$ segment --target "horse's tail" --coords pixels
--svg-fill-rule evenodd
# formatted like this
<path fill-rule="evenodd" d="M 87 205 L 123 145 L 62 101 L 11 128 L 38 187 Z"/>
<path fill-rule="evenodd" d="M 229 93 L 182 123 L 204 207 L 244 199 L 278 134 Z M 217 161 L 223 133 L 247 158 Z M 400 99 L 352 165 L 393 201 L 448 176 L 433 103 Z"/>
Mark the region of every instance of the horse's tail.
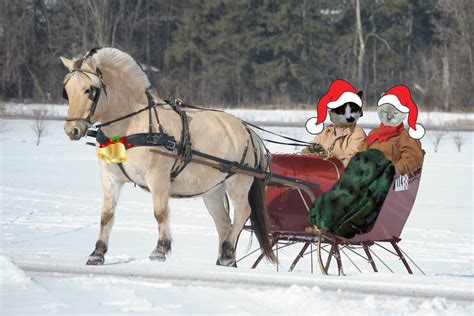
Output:
<path fill-rule="evenodd" d="M 248 198 L 251 209 L 250 219 L 253 230 L 259 242 L 261 250 L 268 260 L 269 260 L 273 263 L 277 263 L 277 259 L 273 251 L 269 236 L 269 220 L 265 200 L 265 183 L 263 179 L 254 178 L 251 188 L 248 195 Z M 261 141 L 256 134 L 250 133 L 251 138 L 252 136 L 252 143 L 256 148 L 258 163 L 259 167 L 263 170 L 266 170 L 267 166 L 265 155 Z"/>
<path fill-rule="evenodd" d="M 253 230 L 259 242 L 261 249 L 263 253 L 272 263 L 276 263 L 277 261 L 275 254 L 273 252 L 271 243 L 269 238 L 269 234 L 268 223 L 269 221 L 265 203 L 265 185 L 263 180 L 255 178 L 252 184 L 251 188 L 249 192 L 249 201 L 251 209 L 250 219 Z"/>

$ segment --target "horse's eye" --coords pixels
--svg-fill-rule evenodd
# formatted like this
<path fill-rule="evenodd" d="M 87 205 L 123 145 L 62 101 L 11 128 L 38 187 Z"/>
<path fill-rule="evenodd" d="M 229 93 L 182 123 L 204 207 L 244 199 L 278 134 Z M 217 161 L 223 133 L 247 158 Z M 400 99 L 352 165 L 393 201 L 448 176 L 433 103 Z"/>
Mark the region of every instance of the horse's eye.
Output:
<path fill-rule="evenodd" d="M 86 89 L 84 92 L 85 94 L 89 94 L 90 93 L 90 89 Z"/>

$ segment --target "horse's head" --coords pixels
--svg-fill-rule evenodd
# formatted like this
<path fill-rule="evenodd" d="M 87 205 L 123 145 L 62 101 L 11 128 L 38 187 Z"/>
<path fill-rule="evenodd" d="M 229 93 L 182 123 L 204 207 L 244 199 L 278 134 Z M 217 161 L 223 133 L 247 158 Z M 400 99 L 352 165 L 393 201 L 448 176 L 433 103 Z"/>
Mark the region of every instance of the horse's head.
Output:
<path fill-rule="evenodd" d="M 96 111 L 101 100 L 100 96 L 104 89 L 104 85 L 102 81 L 102 73 L 91 56 L 87 56 L 79 60 L 60 57 L 64 65 L 69 69 L 70 73 L 66 75 L 64 79 L 63 98 L 68 99 L 69 105 L 64 130 L 71 140 L 78 140 L 86 135 L 88 127 L 94 123 Z"/>

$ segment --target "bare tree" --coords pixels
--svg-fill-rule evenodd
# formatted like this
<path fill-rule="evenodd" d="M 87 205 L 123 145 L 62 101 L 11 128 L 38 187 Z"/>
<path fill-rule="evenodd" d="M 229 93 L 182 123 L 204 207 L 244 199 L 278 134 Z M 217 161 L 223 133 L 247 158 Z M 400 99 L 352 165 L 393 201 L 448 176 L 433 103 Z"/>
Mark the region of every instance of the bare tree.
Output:
<path fill-rule="evenodd" d="M 361 88 L 363 83 L 363 76 L 365 53 L 366 49 L 365 48 L 365 41 L 364 39 L 361 18 L 361 5 L 360 0 L 355 0 L 355 9 L 356 21 L 355 25 L 356 33 L 356 38 L 359 46 L 357 56 L 357 75 L 358 87 Z"/>
<path fill-rule="evenodd" d="M 8 130 L 6 120 L 2 119 L 0 119 L 0 134 L 3 133 Z M 6 111 L 5 109 L 5 105 L 2 103 L 0 103 L 0 117 L 2 117 L 4 116 Z"/>
<path fill-rule="evenodd" d="M 466 139 L 463 134 L 459 131 L 455 131 L 457 132 L 454 132 L 453 137 L 454 142 L 458 150 L 458 152 L 461 152 L 461 149 L 463 145 L 466 141 Z"/>
<path fill-rule="evenodd" d="M 471 1 L 467 0 L 449 1 L 451 0 L 438 0 L 438 7 L 448 18 L 442 19 L 438 19 L 434 22 L 440 39 L 443 44 L 440 48 L 438 53 L 441 63 L 441 80 L 440 89 L 443 108 L 447 110 L 453 108 L 452 103 L 458 103 L 458 105 L 468 104 L 472 100 L 466 91 L 470 91 L 474 81 L 473 47 L 474 45 L 472 31 L 473 24 L 472 19 L 474 12 Z"/>
<path fill-rule="evenodd" d="M 44 108 L 40 109 L 36 109 L 33 111 L 34 121 L 32 125 L 32 128 L 35 133 L 36 137 L 36 145 L 38 146 L 40 143 L 41 137 L 43 137 L 48 134 L 47 133 L 47 128 L 46 117 L 48 116 L 49 112 L 47 109 Z"/>
<path fill-rule="evenodd" d="M 434 145 L 434 152 L 437 153 L 438 151 L 438 147 L 443 138 L 448 134 L 448 131 L 445 124 L 444 124 L 438 129 L 434 130 L 430 132 L 432 144 Z"/>

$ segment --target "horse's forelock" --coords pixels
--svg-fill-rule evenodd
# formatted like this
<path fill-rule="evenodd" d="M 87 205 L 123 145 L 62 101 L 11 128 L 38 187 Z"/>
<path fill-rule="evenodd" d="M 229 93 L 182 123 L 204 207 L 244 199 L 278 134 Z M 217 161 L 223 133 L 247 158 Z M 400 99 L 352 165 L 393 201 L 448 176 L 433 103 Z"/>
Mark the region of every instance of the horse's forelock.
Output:
<path fill-rule="evenodd" d="M 77 76 L 82 76 L 83 80 L 87 80 L 92 83 L 92 86 L 99 88 L 103 86 L 102 82 L 101 82 L 100 78 L 94 75 L 88 74 L 80 71 L 80 68 L 74 68 L 76 69 L 72 71 L 65 76 L 63 81 L 63 85 L 64 85 L 69 82 L 72 77 Z"/>

